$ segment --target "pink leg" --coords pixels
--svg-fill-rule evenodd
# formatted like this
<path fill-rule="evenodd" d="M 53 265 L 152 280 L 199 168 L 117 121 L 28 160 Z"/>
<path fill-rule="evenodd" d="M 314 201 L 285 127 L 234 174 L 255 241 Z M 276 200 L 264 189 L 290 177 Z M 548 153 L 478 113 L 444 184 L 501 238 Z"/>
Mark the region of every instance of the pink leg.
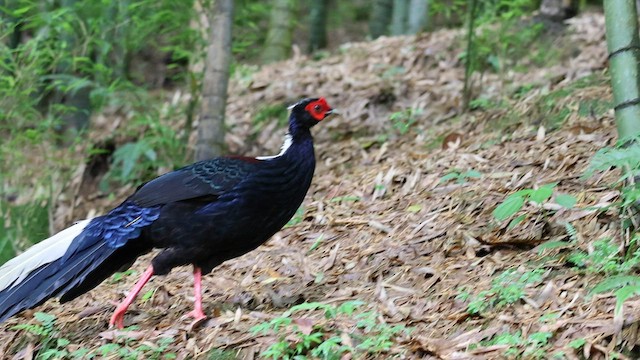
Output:
<path fill-rule="evenodd" d="M 123 302 L 117 307 L 114 313 L 109 322 L 110 327 L 116 326 L 120 329 L 124 328 L 124 315 L 131 304 L 135 299 L 145 284 L 147 283 L 154 273 L 153 267 L 149 266 L 145 271 L 139 281 L 135 285 Z"/>
<path fill-rule="evenodd" d="M 194 318 L 197 323 L 200 320 L 206 319 L 206 316 L 203 311 L 202 306 L 201 283 L 201 279 L 202 275 L 201 272 L 201 268 L 194 266 L 193 277 L 194 275 L 194 310 L 188 313 L 187 316 L 190 316 Z"/>

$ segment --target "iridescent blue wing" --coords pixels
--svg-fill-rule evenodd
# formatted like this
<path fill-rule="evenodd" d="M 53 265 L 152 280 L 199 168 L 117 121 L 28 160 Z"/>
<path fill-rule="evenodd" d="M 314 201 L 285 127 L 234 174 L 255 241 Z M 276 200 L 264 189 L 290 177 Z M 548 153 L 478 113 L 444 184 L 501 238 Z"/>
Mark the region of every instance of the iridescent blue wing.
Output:
<path fill-rule="evenodd" d="M 260 162 L 254 158 L 242 157 L 221 157 L 214 159 L 198 162 L 191 165 L 163 175 L 142 185 L 128 200 L 142 207 L 148 207 L 202 197 L 216 197 L 233 188 L 250 174 Z"/>

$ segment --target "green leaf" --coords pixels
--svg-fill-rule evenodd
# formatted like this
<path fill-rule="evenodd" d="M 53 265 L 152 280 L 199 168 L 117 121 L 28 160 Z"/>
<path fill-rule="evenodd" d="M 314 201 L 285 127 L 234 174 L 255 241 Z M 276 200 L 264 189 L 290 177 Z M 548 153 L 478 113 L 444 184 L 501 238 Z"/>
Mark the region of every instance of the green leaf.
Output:
<path fill-rule="evenodd" d="M 411 205 L 405 210 L 412 213 L 416 213 L 422 210 L 422 206 L 418 204 L 414 204 L 416 205 Z"/>
<path fill-rule="evenodd" d="M 23 15 L 32 10 L 33 7 L 31 6 L 25 6 L 23 7 L 12 11 L 12 15 L 15 17 L 19 17 L 22 15 Z"/>
<path fill-rule="evenodd" d="M 55 322 L 56 318 L 55 316 L 47 313 L 40 312 L 36 312 L 34 315 L 35 319 L 45 326 L 51 325 Z"/>
<path fill-rule="evenodd" d="M 456 178 L 460 177 L 460 174 L 456 172 L 452 172 L 441 177 L 439 181 L 439 183 L 443 183 L 453 179 L 458 179 Z"/>
<path fill-rule="evenodd" d="M 151 300 L 155 293 L 156 289 L 151 289 L 147 291 L 146 291 L 144 295 L 142 296 L 141 301 L 143 303 L 148 301 Z"/>
<path fill-rule="evenodd" d="M 318 302 L 305 302 L 298 305 L 296 305 L 290 308 L 290 310 L 284 313 L 283 316 L 290 316 L 285 314 L 291 314 L 298 311 L 312 311 L 320 309 L 327 311 L 326 310 L 331 306 L 329 305 Z"/>
<path fill-rule="evenodd" d="M 312 252 L 313 251 L 320 245 L 323 240 L 324 236 L 324 234 L 320 234 L 316 239 L 312 245 L 307 252 L 308 253 Z"/>
<path fill-rule="evenodd" d="M 539 254 L 543 253 L 545 250 L 549 250 L 553 249 L 566 247 L 570 245 L 566 242 L 562 241 L 547 241 L 547 242 L 540 244 L 537 248 Z"/>
<path fill-rule="evenodd" d="M 356 300 L 352 300 L 354 301 L 349 301 L 345 302 L 338 307 L 337 310 L 338 313 L 348 315 L 346 316 L 351 316 L 355 310 L 357 308 L 365 304 L 365 302 L 364 301 Z"/>
<path fill-rule="evenodd" d="M 63 348 L 70 344 L 70 341 L 68 339 L 62 338 L 58 338 L 57 341 L 57 347 L 59 348 Z"/>
<path fill-rule="evenodd" d="M 475 170 L 470 170 L 461 174 L 462 177 L 471 178 L 481 178 L 482 176 L 483 175 L 479 172 Z"/>
<path fill-rule="evenodd" d="M 564 194 L 560 193 L 562 194 L 557 194 L 555 199 L 556 203 L 565 208 L 570 209 L 574 207 L 577 202 L 577 198 L 571 195 L 567 194 Z"/>
<path fill-rule="evenodd" d="M 521 209 L 524 204 L 524 197 L 517 195 L 514 193 L 506 198 L 504 202 L 499 205 L 494 209 L 493 214 L 494 218 L 499 221 L 503 221 L 516 213 Z"/>
<path fill-rule="evenodd" d="M 613 289 L 620 288 L 629 285 L 640 286 L 640 277 L 631 275 L 620 275 L 616 276 L 612 276 L 604 280 L 597 285 L 591 290 L 590 294 L 601 293 L 609 291 Z"/>
<path fill-rule="evenodd" d="M 557 185 L 553 184 L 548 184 L 542 186 L 537 189 L 534 190 L 530 195 L 529 199 L 534 202 L 538 204 L 541 204 L 547 200 L 552 196 L 554 187 Z"/>
<path fill-rule="evenodd" d="M 508 230 L 510 230 L 514 228 L 526 218 L 526 215 L 524 214 L 518 216 L 512 220 L 511 221 L 507 227 Z"/>
<path fill-rule="evenodd" d="M 619 289 L 615 293 L 616 299 L 617 299 L 615 311 L 616 314 L 619 314 L 625 301 L 631 297 L 640 294 L 640 285 L 635 284 L 633 285 L 625 286 Z"/>
<path fill-rule="evenodd" d="M 152 149 L 147 149 L 144 153 L 147 158 L 151 161 L 153 162 L 157 160 L 157 156 L 156 152 Z"/>
<path fill-rule="evenodd" d="M 574 349 L 579 349 L 583 347 L 585 345 L 586 341 L 584 338 L 578 338 L 580 339 L 575 339 L 570 342 L 569 342 L 568 346 Z"/>
<path fill-rule="evenodd" d="M 524 189 L 516 191 L 512 194 L 510 195 L 512 196 L 516 196 L 527 197 L 535 190 L 531 189 Z"/>
<path fill-rule="evenodd" d="M 528 339 L 527 339 L 530 344 L 534 344 L 541 345 L 547 344 L 549 339 L 553 336 L 553 333 L 549 332 L 537 332 L 530 335 L 529 335 Z"/>

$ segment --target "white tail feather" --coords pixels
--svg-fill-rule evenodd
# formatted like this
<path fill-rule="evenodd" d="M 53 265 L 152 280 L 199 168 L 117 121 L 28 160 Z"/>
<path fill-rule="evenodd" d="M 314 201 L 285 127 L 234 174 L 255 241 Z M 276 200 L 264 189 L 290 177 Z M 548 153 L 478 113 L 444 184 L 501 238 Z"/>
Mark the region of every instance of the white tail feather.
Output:
<path fill-rule="evenodd" d="M 19 283 L 25 278 L 34 270 L 45 264 L 50 263 L 64 256 L 71 243 L 84 229 L 89 223 L 91 219 L 87 219 L 78 222 L 72 226 L 34 245 L 18 256 L 10 260 L 0 267 L 0 291 Z"/>

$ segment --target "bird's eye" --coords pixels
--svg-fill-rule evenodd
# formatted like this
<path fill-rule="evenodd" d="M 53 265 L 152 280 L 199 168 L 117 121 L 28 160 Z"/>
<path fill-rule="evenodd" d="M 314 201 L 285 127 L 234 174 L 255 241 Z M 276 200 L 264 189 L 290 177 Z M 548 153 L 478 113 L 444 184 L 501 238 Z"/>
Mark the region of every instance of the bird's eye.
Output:
<path fill-rule="evenodd" d="M 317 104 L 314 106 L 314 110 L 317 112 L 320 112 L 321 108 L 321 106 Z"/>

